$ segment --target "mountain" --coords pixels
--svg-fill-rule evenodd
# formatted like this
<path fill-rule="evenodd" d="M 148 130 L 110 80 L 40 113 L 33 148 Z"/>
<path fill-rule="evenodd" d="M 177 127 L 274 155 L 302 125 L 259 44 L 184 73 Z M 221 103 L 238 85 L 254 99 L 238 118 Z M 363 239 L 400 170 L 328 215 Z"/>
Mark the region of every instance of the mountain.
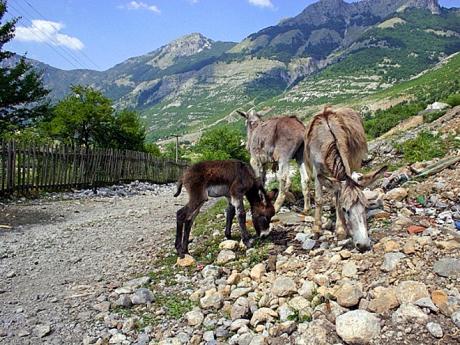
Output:
<path fill-rule="evenodd" d="M 129 59 L 103 72 L 84 70 L 63 71 L 36 62 L 38 68 L 43 70 L 46 84 L 52 89 L 55 99 L 61 98 L 72 84 L 88 84 L 100 89 L 120 107 L 138 108 L 147 124 L 152 140 L 173 134 L 200 130 L 221 121 L 235 121 L 230 115 L 234 109 L 255 107 L 268 109 L 273 113 L 285 112 L 306 113 L 305 109 L 328 102 L 338 103 L 349 98 L 367 96 L 410 78 L 433 66 L 446 57 L 460 50 L 460 13 L 458 9 L 442 9 L 436 0 L 367 0 L 351 3 L 340 0 L 322 0 L 309 6 L 298 15 L 250 35 L 240 43 L 214 41 L 197 33 L 185 36 L 147 54 Z"/>

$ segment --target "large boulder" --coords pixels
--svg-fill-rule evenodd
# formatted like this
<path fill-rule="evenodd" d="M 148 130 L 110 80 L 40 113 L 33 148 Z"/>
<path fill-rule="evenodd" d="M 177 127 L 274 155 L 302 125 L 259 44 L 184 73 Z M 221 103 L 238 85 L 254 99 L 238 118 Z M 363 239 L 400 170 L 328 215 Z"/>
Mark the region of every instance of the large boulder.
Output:
<path fill-rule="evenodd" d="M 373 338 L 377 337 L 381 332 L 380 320 L 373 314 L 363 310 L 354 310 L 338 316 L 336 320 L 336 330 L 338 335 L 346 342 L 350 344 L 367 344 L 371 342 Z"/>

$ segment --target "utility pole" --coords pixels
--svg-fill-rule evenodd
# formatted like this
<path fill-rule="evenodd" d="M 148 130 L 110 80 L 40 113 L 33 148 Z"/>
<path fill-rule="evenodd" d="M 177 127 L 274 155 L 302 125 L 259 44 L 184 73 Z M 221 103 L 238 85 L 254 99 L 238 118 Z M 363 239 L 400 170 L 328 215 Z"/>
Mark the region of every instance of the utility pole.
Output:
<path fill-rule="evenodd" d="M 177 135 L 174 135 L 174 136 L 176 139 L 176 156 L 175 154 L 176 159 L 175 160 L 177 164 L 178 162 L 178 153 L 179 141 L 179 137 L 181 136 Z"/>

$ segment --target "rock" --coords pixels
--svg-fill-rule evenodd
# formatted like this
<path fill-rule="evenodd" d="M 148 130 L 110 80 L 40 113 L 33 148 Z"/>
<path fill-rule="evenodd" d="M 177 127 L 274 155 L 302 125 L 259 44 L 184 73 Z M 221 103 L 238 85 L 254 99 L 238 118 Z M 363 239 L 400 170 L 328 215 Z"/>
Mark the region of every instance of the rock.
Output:
<path fill-rule="evenodd" d="M 106 301 L 93 305 L 93 309 L 100 312 L 106 312 L 110 310 L 110 302 Z"/>
<path fill-rule="evenodd" d="M 191 256 L 187 254 L 183 257 L 185 258 L 177 258 L 176 264 L 181 267 L 187 267 L 195 265 L 196 263 L 195 259 Z"/>
<path fill-rule="evenodd" d="M 317 285 L 314 282 L 310 281 L 305 281 L 302 285 L 302 286 L 298 291 L 299 295 L 309 300 L 311 300 L 312 299 L 317 289 Z"/>
<path fill-rule="evenodd" d="M 281 321 L 288 321 L 290 317 L 295 315 L 293 308 L 292 308 L 286 303 L 285 303 L 278 308 L 279 317 Z"/>
<path fill-rule="evenodd" d="M 233 251 L 224 249 L 218 255 L 216 259 L 216 264 L 221 265 L 223 265 L 235 259 L 236 258 L 236 254 Z"/>
<path fill-rule="evenodd" d="M 207 331 L 205 332 L 204 332 L 203 336 L 203 340 L 207 342 L 211 342 L 214 341 L 215 337 L 214 339 L 214 332 L 212 331 Z"/>
<path fill-rule="evenodd" d="M 35 328 L 36 334 L 39 338 L 42 338 L 50 334 L 51 332 L 51 328 L 49 324 L 45 324 L 41 325 L 37 325 Z"/>
<path fill-rule="evenodd" d="M 256 310 L 253 315 L 251 319 L 250 324 L 255 327 L 256 326 L 260 323 L 269 322 L 273 321 L 275 319 L 274 318 L 278 317 L 278 313 L 273 310 L 269 308 L 261 308 L 257 310 Z"/>
<path fill-rule="evenodd" d="M 248 299 L 244 297 L 239 297 L 235 302 L 232 307 L 230 316 L 232 320 L 235 320 L 245 318 L 249 313 L 249 303 Z"/>
<path fill-rule="evenodd" d="M 350 278 L 357 276 L 358 270 L 357 266 L 356 266 L 355 262 L 351 261 L 347 261 L 343 266 L 342 271 L 342 276 Z"/>
<path fill-rule="evenodd" d="M 425 297 L 429 297 L 428 291 L 424 283 L 415 281 L 402 281 L 396 288 L 396 293 L 399 303 L 412 303 L 420 299 Z"/>
<path fill-rule="evenodd" d="M 460 310 L 452 314 L 451 318 L 453 323 L 459 328 L 460 328 Z"/>
<path fill-rule="evenodd" d="M 381 329 L 380 324 L 380 320 L 373 314 L 363 310 L 354 310 L 338 316 L 336 320 L 336 330 L 338 335 L 346 342 L 350 344 L 367 344 L 371 342 L 373 338 L 377 337 L 380 333 Z"/>
<path fill-rule="evenodd" d="M 201 272 L 201 274 L 205 279 L 209 278 L 213 279 L 217 279 L 219 277 L 220 273 L 220 267 L 212 265 L 206 265 Z"/>
<path fill-rule="evenodd" d="M 248 325 L 250 321 L 246 319 L 238 319 L 233 321 L 230 327 L 230 331 L 236 331 L 244 326 L 246 326 Z"/>
<path fill-rule="evenodd" d="M 406 322 L 411 322 L 424 323 L 428 320 L 428 316 L 418 307 L 412 304 L 408 303 L 403 303 L 392 316 L 392 320 L 394 324 L 398 324 Z"/>
<path fill-rule="evenodd" d="M 448 297 L 447 293 L 443 290 L 434 290 L 431 295 L 431 299 L 432 299 L 434 304 L 439 307 L 440 306 L 447 303 L 448 301 Z"/>
<path fill-rule="evenodd" d="M 252 289 L 250 288 L 237 288 L 233 290 L 232 291 L 230 295 L 230 299 L 234 300 L 239 298 L 240 297 L 247 295 Z"/>
<path fill-rule="evenodd" d="M 150 277 L 146 276 L 138 278 L 134 279 L 133 279 L 129 281 L 124 284 L 124 287 L 126 287 L 134 289 L 141 287 L 149 283 L 150 283 L 151 279 Z"/>
<path fill-rule="evenodd" d="M 113 335 L 112 336 L 109 341 L 109 344 L 119 344 L 123 343 L 126 339 L 126 335 L 125 335 L 121 333 L 117 333 Z"/>
<path fill-rule="evenodd" d="M 251 345 L 265 345 L 266 343 L 266 337 L 263 335 L 256 335 L 250 340 L 252 341 L 248 344 Z"/>
<path fill-rule="evenodd" d="M 368 309 L 373 312 L 381 314 L 386 312 L 399 306 L 399 302 L 396 295 L 395 289 L 392 287 L 385 288 L 379 286 L 374 289 L 375 298 L 369 302 Z"/>
<path fill-rule="evenodd" d="M 185 317 L 189 326 L 195 327 L 196 326 L 200 326 L 202 323 L 204 319 L 204 315 L 203 314 L 199 309 L 195 309 L 185 314 Z"/>
<path fill-rule="evenodd" d="M 441 102 L 435 102 L 427 106 L 426 110 L 443 110 L 451 107 L 449 106 L 451 105 Z"/>
<path fill-rule="evenodd" d="M 407 232 L 412 235 L 422 233 L 424 232 L 426 228 L 422 226 L 416 225 L 411 225 L 407 227 Z"/>
<path fill-rule="evenodd" d="M 339 255 L 340 255 L 342 259 L 349 259 L 351 256 L 351 252 L 348 250 L 344 250 L 346 249 L 339 251 Z"/>
<path fill-rule="evenodd" d="M 385 253 L 395 252 L 399 252 L 401 248 L 399 243 L 393 240 L 389 240 L 384 243 L 384 249 Z"/>
<path fill-rule="evenodd" d="M 300 311 L 309 307 L 310 307 L 310 303 L 308 300 L 301 296 L 297 296 L 297 297 L 292 298 L 288 303 L 290 307 L 297 311 Z"/>
<path fill-rule="evenodd" d="M 284 276 L 278 276 L 273 283 L 272 288 L 271 290 L 274 295 L 280 297 L 288 296 L 296 292 L 297 292 L 297 287 L 295 283 L 292 278 Z"/>
<path fill-rule="evenodd" d="M 266 272 L 265 264 L 264 263 L 260 263 L 256 265 L 251 269 L 250 275 L 252 279 L 258 282 L 260 281 L 262 277 Z"/>
<path fill-rule="evenodd" d="M 392 252 L 390 253 L 386 253 L 384 256 L 384 261 L 381 267 L 380 267 L 382 271 L 386 272 L 390 272 L 394 270 L 397 266 L 400 260 L 405 257 L 405 254 L 398 252 Z"/>
<path fill-rule="evenodd" d="M 240 244 L 236 241 L 232 240 L 225 240 L 219 244 L 219 249 L 222 250 L 228 250 L 233 251 L 237 249 L 239 245 Z"/>
<path fill-rule="evenodd" d="M 409 238 L 405 243 L 403 249 L 404 254 L 408 255 L 412 254 L 416 252 L 416 243 L 417 243 L 415 239 L 411 238 Z"/>
<path fill-rule="evenodd" d="M 446 251 L 450 251 L 455 250 L 460 248 L 460 242 L 458 242 L 455 240 L 449 240 L 447 241 L 435 241 L 436 246 L 441 249 Z"/>
<path fill-rule="evenodd" d="M 149 289 L 145 288 L 140 288 L 131 296 L 131 300 L 132 304 L 136 305 L 143 304 L 148 304 L 153 302 L 154 298 L 153 294 Z"/>
<path fill-rule="evenodd" d="M 438 312 L 439 310 L 432 301 L 431 298 L 427 297 L 425 297 L 415 301 L 415 305 L 416 305 L 422 308 L 426 308 L 434 312 Z"/>
<path fill-rule="evenodd" d="M 444 258 L 439 260 L 434 264 L 433 268 L 434 272 L 443 277 L 458 278 L 460 278 L 460 259 L 452 258 Z"/>
<path fill-rule="evenodd" d="M 205 296 L 200 299 L 200 304 L 203 309 L 210 309 L 212 308 L 217 309 L 221 308 L 223 301 L 223 297 L 221 293 L 216 291 L 216 289 L 210 289 L 205 292 Z"/>
<path fill-rule="evenodd" d="M 302 244 L 302 249 L 307 250 L 307 251 L 312 249 L 315 247 L 316 243 L 316 241 L 312 239 L 311 239 L 309 234 L 302 233 L 298 233 L 295 238 L 298 241 Z"/>
<path fill-rule="evenodd" d="M 340 286 L 338 290 L 334 294 L 337 299 L 338 304 L 343 307 L 350 307 L 355 306 L 359 304 L 359 300 L 363 297 L 363 293 L 361 288 L 357 284 L 353 284 L 346 282 Z"/>
<path fill-rule="evenodd" d="M 125 308 L 129 308 L 132 304 L 131 299 L 128 295 L 124 294 L 125 295 L 120 295 L 118 299 L 115 301 L 115 305 L 120 306 Z"/>
<path fill-rule="evenodd" d="M 442 338 L 443 336 L 443 331 L 440 324 L 433 322 L 428 322 L 426 325 L 427 330 L 429 331 L 431 335 L 432 335 L 436 338 Z"/>
<path fill-rule="evenodd" d="M 291 334 L 297 329 L 297 325 L 296 322 L 292 321 L 288 321 L 275 325 L 269 329 L 269 335 L 272 337 L 278 337 L 284 334 L 290 335 Z"/>
<path fill-rule="evenodd" d="M 295 344 L 300 345 L 321 345 L 330 344 L 327 340 L 327 336 L 330 332 L 325 326 L 323 320 L 312 320 L 314 321 L 302 323 L 298 325 L 298 330 L 299 336 L 295 339 Z M 287 342 L 282 343 L 286 344 Z"/>
<path fill-rule="evenodd" d="M 385 200 L 401 201 L 403 200 L 407 197 L 408 193 L 407 189 L 399 187 L 400 188 L 395 188 L 387 192 L 384 197 Z"/>

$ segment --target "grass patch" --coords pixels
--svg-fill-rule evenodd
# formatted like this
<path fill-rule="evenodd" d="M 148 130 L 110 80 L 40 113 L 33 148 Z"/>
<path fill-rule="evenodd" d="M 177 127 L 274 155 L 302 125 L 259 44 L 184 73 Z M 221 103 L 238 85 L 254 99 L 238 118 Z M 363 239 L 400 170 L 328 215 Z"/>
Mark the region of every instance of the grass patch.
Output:
<path fill-rule="evenodd" d="M 445 110 L 439 110 L 441 111 L 428 112 L 423 114 L 423 119 L 425 123 L 430 123 L 434 121 L 443 116 L 446 112 Z"/>
<path fill-rule="evenodd" d="M 174 319 L 179 319 L 188 312 L 192 310 L 194 306 L 194 303 L 190 301 L 187 297 L 177 294 L 171 293 L 166 294 L 155 294 L 155 305 L 161 308 L 164 308 L 167 317 Z"/>
<path fill-rule="evenodd" d="M 444 157 L 448 151 L 449 147 L 448 140 L 444 139 L 439 135 L 434 134 L 424 131 L 419 133 L 416 137 L 396 146 L 397 149 L 403 154 L 404 160 L 408 163 L 412 164 L 412 163 L 430 160 L 439 157 Z"/>
<path fill-rule="evenodd" d="M 364 123 L 365 131 L 370 139 L 376 138 L 382 135 L 390 130 L 402 122 L 410 117 L 417 115 L 417 113 L 424 109 L 424 105 L 420 103 L 402 103 L 395 106 L 389 108 L 385 110 L 379 110 L 375 112 L 375 115 L 366 117 Z"/>

